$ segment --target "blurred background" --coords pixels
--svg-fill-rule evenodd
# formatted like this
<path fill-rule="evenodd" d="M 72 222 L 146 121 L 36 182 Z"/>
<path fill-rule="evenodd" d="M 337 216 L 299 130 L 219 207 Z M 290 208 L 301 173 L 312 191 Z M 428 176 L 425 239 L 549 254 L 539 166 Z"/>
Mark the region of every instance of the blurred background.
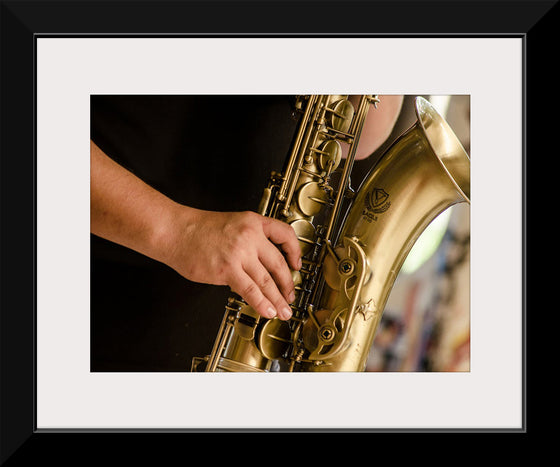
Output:
<path fill-rule="evenodd" d="M 435 219 L 420 237 L 407 258 L 391 292 L 369 356 L 366 371 L 371 372 L 455 372 L 470 371 L 470 206 L 464 202 L 450 208 Z M 470 157 L 470 95 L 430 96 L 424 95 L 447 121 L 455 132 Z M 415 123 L 414 96 L 405 96 L 401 114 L 390 138 L 372 157 L 379 157 L 395 138 Z M 372 165 L 370 161 L 357 161 L 352 177 L 352 185 L 358 187 Z"/>

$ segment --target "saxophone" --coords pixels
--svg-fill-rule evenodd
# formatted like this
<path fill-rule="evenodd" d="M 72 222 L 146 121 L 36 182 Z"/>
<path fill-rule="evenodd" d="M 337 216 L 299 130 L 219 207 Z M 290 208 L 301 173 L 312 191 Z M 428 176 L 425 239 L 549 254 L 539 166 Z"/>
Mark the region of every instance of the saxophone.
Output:
<path fill-rule="evenodd" d="M 450 206 L 462 202 L 470 203 L 470 159 L 450 127 L 427 100 L 417 96 L 415 103 L 417 121 L 390 146 L 372 168 L 357 191 L 350 187 L 350 176 L 360 135 L 370 107 L 377 108 L 380 101 L 376 95 L 363 95 L 356 106 L 344 95 L 311 95 L 298 97 L 296 107 L 302 117 L 283 171 L 272 173 L 258 209 L 260 214 L 283 220 L 293 227 L 301 246 L 302 269 L 292 272 L 296 293 L 290 320 L 264 319 L 235 294 L 230 295 L 210 356 L 193 358 L 191 370 L 211 372 L 266 372 L 270 371 L 311 372 L 364 371 L 370 349 L 388 297 L 401 266 L 416 240 L 433 219 Z"/>

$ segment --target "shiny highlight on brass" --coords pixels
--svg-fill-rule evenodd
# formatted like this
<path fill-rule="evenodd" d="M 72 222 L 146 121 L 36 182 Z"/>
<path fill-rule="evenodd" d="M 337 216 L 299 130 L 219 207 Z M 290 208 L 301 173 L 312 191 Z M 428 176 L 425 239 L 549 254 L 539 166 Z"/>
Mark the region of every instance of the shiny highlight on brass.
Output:
<path fill-rule="evenodd" d="M 368 112 L 380 102 L 376 95 L 361 95 L 356 109 L 346 95 L 312 95 L 299 97 L 296 107 L 302 114 L 295 140 L 283 171 L 279 173 L 273 172 L 257 212 L 287 222 L 294 228 L 301 245 L 303 268 L 292 273 L 297 297 L 292 306 L 293 315 L 289 321 L 262 318 L 238 296 L 231 295 L 210 356 L 193 359 L 192 370 L 212 372 L 261 372 L 270 371 L 309 372 L 363 371 L 387 299 L 403 263 L 416 240 L 433 219 L 455 203 L 470 202 L 470 159 L 448 124 L 424 98 L 416 98 L 416 123 L 395 141 L 376 163 L 358 190 L 350 188 L 350 176 L 360 135 Z M 343 158 L 343 145 L 347 146 L 347 157 Z"/>

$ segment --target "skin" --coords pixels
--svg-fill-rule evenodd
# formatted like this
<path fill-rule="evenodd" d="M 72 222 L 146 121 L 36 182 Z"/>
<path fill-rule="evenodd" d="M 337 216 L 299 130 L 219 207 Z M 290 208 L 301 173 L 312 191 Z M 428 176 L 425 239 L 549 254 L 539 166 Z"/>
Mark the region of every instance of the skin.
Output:
<path fill-rule="evenodd" d="M 297 270 L 301 269 L 300 246 L 293 229 L 286 223 L 251 212 L 222 212 L 206 211 L 179 204 L 154 189 L 111 159 L 91 140 L 91 233 L 129 248 L 167 265 L 189 280 L 202 283 L 228 286 L 265 318 L 289 319 L 292 315 L 289 305 L 294 299 L 294 286 L 290 269 Z M 382 108 L 369 112 L 357 152 L 356 159 L 367 158 L 387 139 L 396 121 L 402 102 L 402 96 L 381 96 Z"/>
<path fill-rule="evenodd" d="M 384 95 L 379 97 L 380 101 L 377 109 L 371 107 L 366 119 L 356 152 L 356 160 L 362 160 L 372 155 L 374 151 L 380 147 L 390 135 L 400 113 L 404 96 L 396 95 Z M 349 99 L 356 106 L 359 100 L 359 96 L 353 96 Z"/>

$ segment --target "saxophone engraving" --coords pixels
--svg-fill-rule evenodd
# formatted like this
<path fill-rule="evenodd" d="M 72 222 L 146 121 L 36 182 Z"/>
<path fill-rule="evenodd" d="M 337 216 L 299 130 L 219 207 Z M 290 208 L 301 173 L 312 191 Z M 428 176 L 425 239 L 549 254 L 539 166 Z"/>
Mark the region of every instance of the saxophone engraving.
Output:
<path fill-rule="evenodd" d="M 470 203 L 470 159 L 448 124 L 425 99 L 418 97 L 415 102 L 417 121 L 389 147 L 367 175 L 359 189 L 355 191 L 350 187 L 350 177 L 358 143 L 366 117 L 381 101 L 374 95 L 361 96 L 355 108 L 346 95 L 310 95 L 297 98 L 301 121 L 283 171 L 273 172 L 263 195 L 258 212 L 287 222 L 293 227 L 300 242 L 303 267 L 293 273 L 296 295 L 290 320 L 266 319 L 260 316 L 238 296 L 231 295 L 210 356 L 193 359 L 191 370 L 213 372 L 264 372 L 268 371 L 313 372 L 363 371 L 388 297 L 400 269 L 415 241 L 434 218 L 452 205 L 463 202 Z"/>

